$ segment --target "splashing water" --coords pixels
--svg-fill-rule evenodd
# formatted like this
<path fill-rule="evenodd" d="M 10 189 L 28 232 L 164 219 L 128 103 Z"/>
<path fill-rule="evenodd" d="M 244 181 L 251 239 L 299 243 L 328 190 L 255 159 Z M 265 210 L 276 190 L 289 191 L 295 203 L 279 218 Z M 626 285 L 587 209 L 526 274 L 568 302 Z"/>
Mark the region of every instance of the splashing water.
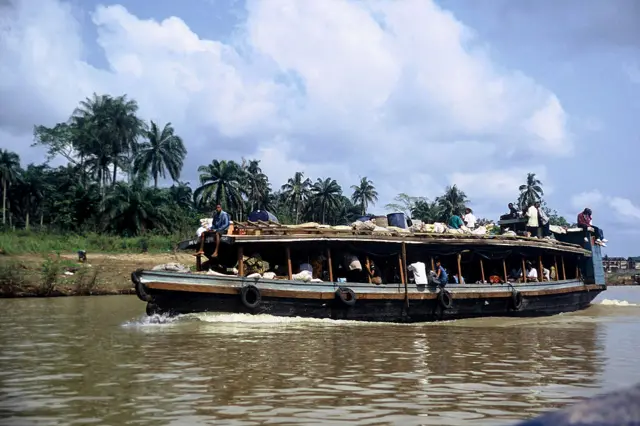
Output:
<path fill-rule="evenodd" d="M 640 306 L 639 304 L 631 303 L 628 302 L 628 301 L 612 299 L 605 299 L 600 302 L 601 305 L 611 306 L 622 307 L 636 307 Z"/>

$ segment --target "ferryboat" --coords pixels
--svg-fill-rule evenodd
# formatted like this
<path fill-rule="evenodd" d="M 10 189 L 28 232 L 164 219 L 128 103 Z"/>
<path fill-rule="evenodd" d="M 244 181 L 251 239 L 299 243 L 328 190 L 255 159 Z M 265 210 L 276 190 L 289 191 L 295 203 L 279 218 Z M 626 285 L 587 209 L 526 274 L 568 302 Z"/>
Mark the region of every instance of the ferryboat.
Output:
<path fill-rule="evenodd" d="M 220 239 L 218 256 L 212 257 L 216 243 L 215 235 L 206 232 L 199 237 L 183 241 L 177 249 L 195 251 L 195 265 L 186 271 L 138 270 L 131 274 L 138 298 L 147 303 L 147 315 L 162 314 L 173 315 L 207 312 L 261 314 L 287 317 L 301 317 L 382 322 L 424 322 L 479 317 L 514 316 L 545 316 L 585 309 L 606 287 L 600 247 L 595 244 L 594 236 L 579 230 L 556 229 L 552 238 L 541 239 L 514 235 L 470 234 L 413 230 L 394 227 L 331 226 L 315 224 L 283 225 L 270 219 L 235 223 Z M 438 260 L 451 279 L 444 287 L 427 282 L 419 271 L 435 271 Z"/>

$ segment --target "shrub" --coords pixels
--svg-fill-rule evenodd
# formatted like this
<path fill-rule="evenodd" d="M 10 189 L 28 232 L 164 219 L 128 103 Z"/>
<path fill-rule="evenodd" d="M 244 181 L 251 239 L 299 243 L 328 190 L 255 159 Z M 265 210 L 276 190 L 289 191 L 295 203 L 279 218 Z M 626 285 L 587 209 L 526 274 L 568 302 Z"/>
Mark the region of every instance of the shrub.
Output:
<path fill-rule="evenodd" d="M 39 295 L 46 296 L 51 295 L 55 289 L 58 283 L 59 276 L 62 270 L 62 266 L 59 254 L 57 254 L 55 258 L 48 257 L 42 264 L 42 279 L 38 288 L 37 291 Z"/>

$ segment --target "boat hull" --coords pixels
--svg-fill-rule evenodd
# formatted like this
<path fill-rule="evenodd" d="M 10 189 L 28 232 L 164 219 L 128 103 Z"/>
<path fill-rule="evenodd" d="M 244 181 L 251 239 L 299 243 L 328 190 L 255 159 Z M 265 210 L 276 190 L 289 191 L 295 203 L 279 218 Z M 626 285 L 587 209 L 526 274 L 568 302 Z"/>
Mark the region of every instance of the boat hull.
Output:
<path fill-rule="evenodd" d="M 545 316 L 576 311 L 587 308 L 595 297 L 606 289 L 605 285 L 587 285 L 575 279 L 550 283 L 510 284 L 448 285 L 444 294 L 437 289 L 426 286 L 409 285 L 407 289 L 398 284 L 377 286 L 369 284 L 347 283 L 306 283 L 284 280 L 270 280 L 151 271 L 136 271 L 132 275 L 138 297 L 147 303 L 147 311 L 149 315 L 157 313 L 172 315 L 209 312 L 228 313 L 265 314 L 284 317 L 297 317 L 384 322 L 425 322 L 469 318 L 503 316 L 526 317 Z M 345 300 L 339 296 L 347 292 L 349 288 L 355 295 L 354 299 Z M 243 297 L 243 288 L 249 289 L 248 294 Z"/>

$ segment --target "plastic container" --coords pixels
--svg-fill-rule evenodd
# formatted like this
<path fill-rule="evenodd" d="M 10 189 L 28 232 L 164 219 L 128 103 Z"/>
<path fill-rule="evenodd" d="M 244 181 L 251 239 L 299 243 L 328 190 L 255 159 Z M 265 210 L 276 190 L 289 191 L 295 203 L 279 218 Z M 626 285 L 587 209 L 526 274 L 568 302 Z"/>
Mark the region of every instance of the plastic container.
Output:
<path fill-rule="evenodd" d="M 252 222 L 263 221 L 265 222 L 270 221 L 277 223 L 279 223 L 277 218 L 276 217 L 276 216 L 265 210 L 257 210 L 255 211 L 250 213 L 248 217 L 248 220 Z"/>
<path fill-rule="evenodd" d="M 381 227 L 385 227 L 385 228 L 389 226 L 389 222 L 387 216 L 376 216 L 372 218 L 372 219 L 376 225 L 377 226 Z"/>
<path fill-rule="evenodd" d="M 406 229 L 407 228 L 407 224 L 405 216 L 405 214 L 401 212 L 399 213 L 392 213 L 387 215 L 388 223 L 389 226 L 394 226 L 399 228 Z"/>

